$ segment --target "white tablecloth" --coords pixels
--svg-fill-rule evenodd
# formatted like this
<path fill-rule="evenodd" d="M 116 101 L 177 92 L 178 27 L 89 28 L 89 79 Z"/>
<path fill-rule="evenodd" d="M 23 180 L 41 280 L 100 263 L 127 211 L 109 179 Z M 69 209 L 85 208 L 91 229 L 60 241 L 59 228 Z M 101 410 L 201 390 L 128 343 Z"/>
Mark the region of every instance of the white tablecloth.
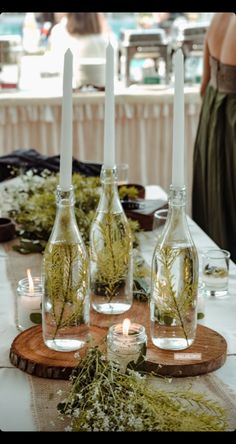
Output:
<path fill-rule="evenodd" d="M 173 110 L 173 88 L 160 85 L 149 85 L 145 86 L 132 86 L 126 89 L 117 86 L 115 97 L 116 107 L 116 163 L 129 163 L 129 181 L 133 183 L 141 183 L 145 185 L 152 183 L 161 185 L 166 192 L 171 181 L 172 145 Z M 19 148 L 24 149 L 33 148 L 45 155 L 58 155 L 60 151 L 61 99 L 60 91 L 53 88 L 49 89 L 43 86 L 36 91 L 21 91 L 17 93 L 6 93 L 0 92 L 0 156 Z M 73 95 L 73 156 L 82 161 L 103 162 L 104 112 L 104 92 L 94 93 L 77 93 Z M 191 197 L 192 177 L 192 164 L 193 146 L 199 117 L 200 105 L 199 85 L 191 87 L 185 86 L 185 129 L 186 163 L 186 183 Z M 191 216 L 191 207 L 188 201 L 188 211 Z"/>
<path fill-rule="evenodd" d="M 15 326 L 14 302 L 16 294 L 16 289 L 11 286 L 8 280 L 6 265 L 6 253 L 4 249 L 4 245 L 0 245 L 0 274 L 1 278 L 0 283 L 0 429 L 7 431 L 35 430 L 35 427 L 31 405 L 31 395 L 28 375 L 12 366 L 8 357 L 11 344 L 15 336 L 19 333 Z M 235 321 L 236 315 L 236 265 L 230 262 L 229 287 L 229 294 L 227 298 L 221 300 L 217 300 L 210 298 L 205 298 L 206 308 L 206 314 L 204 322 L 205 326 L 214 329 L 226 339 L 228 347 L 226 363 L 219 369 L 213 372 L 236 393 L 236 325 Z M 215 246 L 214 242 L 189 218 L 189 224 L 192 235 L 200 256 L 201 251 L 206 247 Z M 141 235 L 142 251 L 145 259 L 150 265 L 155 242 L 153 233 L 146 232 Z M 31 257 L 25 256 L 20 256 L 26 270 L 29 262 L 31 262 L 31 269 L 35 264 Z M 19 272 L 17 269 L 11 271 L 17 280 Z M 152 186 L 151 191 L 152 196 L 156 188 Z M 158 197 L 161 198 L 159 190 L 158 188 Z M 146 195 L 150 196 L 149 191 Z"/>

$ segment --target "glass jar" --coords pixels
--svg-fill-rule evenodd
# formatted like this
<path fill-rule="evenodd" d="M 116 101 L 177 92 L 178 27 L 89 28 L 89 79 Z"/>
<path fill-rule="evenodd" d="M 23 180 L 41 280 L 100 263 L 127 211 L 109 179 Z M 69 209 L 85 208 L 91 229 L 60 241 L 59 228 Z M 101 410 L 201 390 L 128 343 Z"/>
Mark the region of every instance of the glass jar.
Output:
<path fill-rule="evenodd" d="M 42 282 L 40 277 L 32 277 L 33 288 L 31 288 L 28 278 L 21 279 L 18 283 L 17 292 L 18 296 L 17 301 L 17 328 L 21 331 L 41 323 L 42 321 L 41 309 L 42 297 Z"/>
<path fill-rule="evenodd" d="M 146 354 L 147 342 L 147 337 L 145 327 L 139 324 L 135 323 L 131 323 L 127 333 L 124 335 L 124 330 L 123 324 L 118 324 L 112 325 L 109 329 L 107 336 L 107 358 L 112 361 L 118 364 L 121 372 L 126 372 L 127 367 L 135 370 L 139 370 L 143 369 Z"/>
<path fill-rule="evenodd" d="M 158 347 L 162 349 L 173 350 L 180 350 L 190 347 L 193 343 L 196 335 L 197 319 L 198 264 L 198 258 L 197 251 L 191 236 L 188 226 L 185 209 L 186 197 L 185 187 L 173 187 L 171 184 L 169 198 L 169 210 L 167 220 L 163 231 L 157 242 L 154 252 L 152 262 L 151 285 L 151 302 L 150 306 L 151 328 L 151 334 L 152 342 Z"/>
<path fill-rule="evenodd" d="M 117 183 L 117 178 L 116 167 L 107 169 L 103 167 L 101 171 L 101 177 L 102 187 L 100 199 L 96 213 L 90 231 L 90 274 L 91 302 L 92 306 L 97 312 L 105 314 L 120 314 L 126 312 L 132 306 L 133 298 L 133 262 L 132 235 L 130 227 L 119 198 Z"/>
<path fill-rule="evenodd" d="M 84 346 L 88 339 L 89 325 L 89 270 L 88 259 L 86 249 L 78 228 L 74 211 L 74 198 L 73 187 L 68 191 L 62 191 L 58 185 L 57 190 L 57 211 L 54 225 L 44 253 L 43 262 L 43 285 L 44 289 L 42 310 L 43 320 L 43 336 L 46 346 L 51 349 L 59 351 L 71 351 L 79 349 Z"/>

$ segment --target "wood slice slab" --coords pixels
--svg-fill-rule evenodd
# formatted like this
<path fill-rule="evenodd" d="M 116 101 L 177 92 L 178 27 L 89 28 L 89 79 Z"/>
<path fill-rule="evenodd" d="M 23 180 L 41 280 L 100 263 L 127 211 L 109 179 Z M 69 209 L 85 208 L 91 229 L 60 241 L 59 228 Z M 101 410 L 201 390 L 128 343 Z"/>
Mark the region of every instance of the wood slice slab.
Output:
<path fill-rule="evenodd" d="M 41 325 L 34 326 L 20 333 L 14 340 L 11 345 L 9 358 L 12 364 L 23 371 L 35 376 L 54 379 L 68 379 L 79 358 L 75 356 L 76 352 L 61 352 L 52 350 L 45 346 L 43 339 Z M 90 330 L 91 341 L 90 346 L 99 344 L 106 335 L 107 331 L 97 327 L 91 327 Z M 85 346 L 78 351 L 80 357 L 82 358 L 85 354 L 89 346 Z"/>
<path fill-rule="evenodd" d="M 152 371 L 158 373 L 156 374 L 172 377 L 183 377 L 201 375 L 215 370 L 221 367 L 224 363 L 226 359 L 227 344 L 224 338 L 215 331 L 202 325 L 198 325 L 197 330 L 196 338 L 192 346 L 184 350 L 176 351 L 162 350 L 158 348 L 149 340 L 147 350 L 146 371 L 150 372 Z"/>
<path fill-rule="evenodd" d="M 213 330 L 202 325 L 198 325 L 196 337 L 194 344 L 187 349 L 175 352 L 173 351 L 161 350 L 152 343 L 149 332 L 150 330 L 149 309 L 148 304 L 135 301 L 131 309 L 121 315 L 104 315 L 97 313 L 91 309 L 91 325 L 90 330 L 92 341 L 89 346 L 100 344 L 104 344 L 103 340 L 107 334 L 108 327 L 113 324 L 122 322 L 124 318 L 129 318 L 132 322 L 136 322 L 145 326 L 148 338 L 147 351 L 145 366 L 146 371 L 170 377 L 181 377 L 201 375 L 215 370 L 221 367 L 224 363 L 226 359 L 227 345 L 225 340 L 220 334 Z M 73 369 L 78 362 L 78 357 L 75 357 L 75 352 L 60 352 L 51 350 L 46 347 L 43 340 L 41 326 L 36 326 L 28 329 L 19 334 L 14 340 L 11 346 L 10 353 L 10 359 L 11 363 L 20 369 L 32 375 L 48 378 L 57 379 L 68 379 Z M 79 354 L 82 358 L 87 351 L 88 346 L 79 350 Z"/>

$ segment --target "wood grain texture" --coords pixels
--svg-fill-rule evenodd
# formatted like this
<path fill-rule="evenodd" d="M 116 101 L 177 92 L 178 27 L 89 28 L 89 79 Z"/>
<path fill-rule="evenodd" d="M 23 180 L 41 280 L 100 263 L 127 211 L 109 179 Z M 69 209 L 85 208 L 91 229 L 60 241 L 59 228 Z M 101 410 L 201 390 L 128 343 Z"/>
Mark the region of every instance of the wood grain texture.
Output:
<path fill-rule="evenodd" d="M 73 369 L 78 362 L 78 357 L 75 357 L 76 352 L 62 352 L 51 350 L 44 344 L 41 325 L 34 326 L 20 333 L 14 340 L 11 346 L 10 353 L 10 360 L 13 365 L 25 372 L 35 376 L 54 379 L 68 379 Z M 91 327 L 90 331 L 91 341 L 88 346 L 81 348 L 78 352 L 80 357 L 84 356 L 89 346 L 99 344 L 106 335 L 106 331 L 97 327 Z"/>
<path fill-rule="evenodd" d="M 150 372 L 153 371 L 161 375 L 172 377 L 180 377 L 195 376 L 211 372 L 221 367 L 224 363 L 226 359 L 227 345 L 225 339 L 219 334 L 213 330 L 198 324 L 196 338 L 192 346 L 184 350 L 174 352 L 166 350 L 162 350 L 153 345 L 149 339 L 147 351 L 146 371 Z M 200 359 L 191 359 L 191 355 L 198 357 L 199 353 L 201 357 Z M 182 354 L 185 359 L 179 359 Z"/>
<path fill-rule="evenodd" d="M 215 331 L 202 325 L 198 325 L 196 338 L 194 344 L 187 349 L 175 352 L 160 349 L 153 345 L 149 333 L 150 329 L 149 310 L 148 304 L 135 301 L 131 309 L 121 315 L 102 315 L 91 309 L 91 325 L 90 329 L 91 337 L 91 341 L 89 345 L 79 350 L 79 354 L 81 357 L 86 353 L 88 346 L 100 344 L 104 349 L 107 332 L 110 325 L 122 322 L 124 318 L 129 318 L 132 322 L 136 322 L 145 326 L 148 337 L 147 357 L 145 363 L 145 370 L 151 372 L 170 377 L 181 377 L 201 375 L 215 370 L 221 367 L 224 363 L 226 359 L 227 345 L 225 339 Z M 14 340 L 11 346 L 10 353 L 10 359 L 11 363 L 20 369 L 32 375 L 48 378 L 57 379 L 68 379 L 72 370 L 78 361 L 75 357 L 75 352 L 59 352 L 48 349 L 43 342 L 42 331 L 41 326 L 35 326 L 28 329 L 18 335 Z M 200 353 L 201 359 L 191 359 L 191 353 L 193 357 Z M 183 354 L 187 359 L 176 359 L 176 352 L 178 358 Z"/>

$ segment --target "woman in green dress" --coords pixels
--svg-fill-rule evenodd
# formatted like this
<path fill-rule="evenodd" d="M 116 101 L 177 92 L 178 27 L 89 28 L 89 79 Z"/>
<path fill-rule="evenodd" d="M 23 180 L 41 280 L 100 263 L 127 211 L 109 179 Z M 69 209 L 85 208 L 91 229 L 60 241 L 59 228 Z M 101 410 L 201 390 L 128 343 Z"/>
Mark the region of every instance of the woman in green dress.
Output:
<path fill-rule="evenodd" d="M 201 89 L 202 105 L 194 149 L 193 170 L 192 206 L 192 217 L 205 232 L 221 247 L 230 251 L 232 260 L 236 263 L 236 15 L 232 13 L 216 13 L 213 18 L 206 34 L 204 50 L 204 65 Z"/>

